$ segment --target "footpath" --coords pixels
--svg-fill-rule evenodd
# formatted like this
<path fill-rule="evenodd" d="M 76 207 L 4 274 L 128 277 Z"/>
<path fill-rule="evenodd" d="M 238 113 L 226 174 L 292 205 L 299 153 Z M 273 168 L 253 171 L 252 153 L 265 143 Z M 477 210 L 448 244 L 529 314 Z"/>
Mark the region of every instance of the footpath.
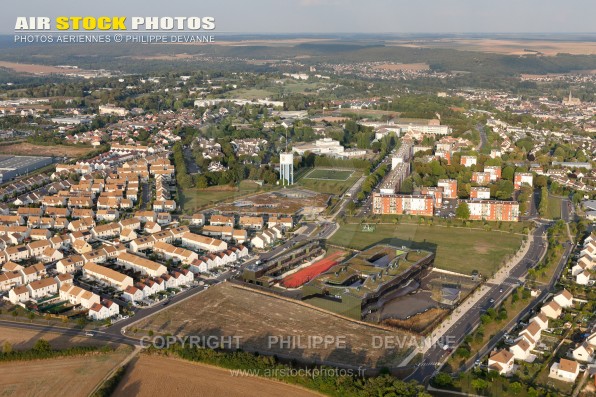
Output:
<path fill-rule="evenodd" d="M 496 285 L 501 285 L 506 281 L 514 267 L 520 263 L 528 252 L 534 240 L 533 234 L 529 234 L 528 239 L 524 241 L 522 246 L 514 256 L 493 276 L 485 282 L 482 286 L 477 289 L 450 314 L 431 334 L 431 343 L 425 343 L 419 349 L 415 349 L 412 353 L 401 362 L 399 366 L 407 366 L 412 359 L 418 354 L 424 354 L 440 340 L 444 337 L 448 330 L 460 320 L 469 310 L 473 310 L 480 300 L 484 298 L 487 293 Z"/>

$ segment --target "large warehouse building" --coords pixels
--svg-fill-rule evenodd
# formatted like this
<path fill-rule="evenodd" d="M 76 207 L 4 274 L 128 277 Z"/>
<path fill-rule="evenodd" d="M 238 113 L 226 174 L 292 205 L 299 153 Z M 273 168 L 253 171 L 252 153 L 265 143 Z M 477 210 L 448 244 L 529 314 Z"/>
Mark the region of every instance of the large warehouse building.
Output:
<path fill-rule="evenodd" d="M 0 155 L 0 183 L 6 182 L 17 177 L 28 173 L 48 165 L 52 164 L 53 160 L 51 157 L 23 156 Z"/>

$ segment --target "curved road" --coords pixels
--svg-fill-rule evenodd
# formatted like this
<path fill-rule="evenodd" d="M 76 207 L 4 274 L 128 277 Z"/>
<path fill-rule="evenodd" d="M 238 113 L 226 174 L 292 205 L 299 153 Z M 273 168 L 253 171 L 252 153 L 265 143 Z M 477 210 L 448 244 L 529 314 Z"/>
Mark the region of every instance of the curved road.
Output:
<path fill-rule="evenodd" d="M 488 309 L 495 306 L 515 288 L 517 287 L 517 283 L 526 275 L 528 270 L 536 265 L 546 250 L 546 244 L 544 244 L 542 237 L 546 230 L 548 225 L 540 223 L 532 233 L 534 238 L 526 254 L 520 262 L 512 268 L 506 282 L 500 285 L 495 284 L 489 285 L 491 289 L 472 307 L 445 333 L 446 339 L 453 349 L 460 344 L 468 334 L 470 334 L 480 322 L 480 316 Z M 416 369 L 407 379 L 414 379 L 422 383 L 426 383 L 436 370 L 442 366 L 443 362 L 448 356 L 449 352 L 444 350 L 439 346 L 436 343 L 425 355 L 422 361 Z"/>

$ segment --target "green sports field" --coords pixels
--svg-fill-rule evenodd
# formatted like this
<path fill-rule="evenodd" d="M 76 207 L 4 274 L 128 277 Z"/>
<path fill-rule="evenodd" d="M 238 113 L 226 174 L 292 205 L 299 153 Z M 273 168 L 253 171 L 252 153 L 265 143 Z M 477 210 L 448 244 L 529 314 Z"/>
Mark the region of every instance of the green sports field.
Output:
<path fill-rule="evenodd" d="M 309 173 L 304 177 L 307 179 L 331 180 L 340 181 L 345 181 L 355 172 L 350 170 L 342 170 L 324 169 L 316 168 Z"/>
<path fill-rule="evenodd" d="M 316 168 L 311 171 L 307 171 L 305 175 L 297 180 L 297 184 L 298 184 L 308 189 L 321 193 L 337 195 L 341 195 L 357 182 L 362 175 L 362 171 L 342 170 L 336 170 L 324 168 Z"/>

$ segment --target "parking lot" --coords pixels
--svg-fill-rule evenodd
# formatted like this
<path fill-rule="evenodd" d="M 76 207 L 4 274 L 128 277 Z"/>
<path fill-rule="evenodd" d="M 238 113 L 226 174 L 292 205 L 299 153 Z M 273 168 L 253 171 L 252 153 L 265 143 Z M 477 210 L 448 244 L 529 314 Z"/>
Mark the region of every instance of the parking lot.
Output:
<path fill-rule="evenodd" d="M 444 218 L 454 218 L 457 207 L 459 204 L 459 199 L 444 199 L 442 202 L 442 208 L 435 208 L 435 215 Z"/>

